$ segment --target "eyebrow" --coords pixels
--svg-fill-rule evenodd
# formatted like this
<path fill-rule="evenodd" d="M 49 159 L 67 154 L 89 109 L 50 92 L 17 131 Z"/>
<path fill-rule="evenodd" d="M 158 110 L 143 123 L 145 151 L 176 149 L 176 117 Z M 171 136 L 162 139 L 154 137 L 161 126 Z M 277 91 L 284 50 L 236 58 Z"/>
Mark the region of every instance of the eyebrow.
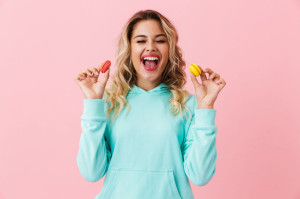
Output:
<path fill-rule="evenodd" d="M 165 34 L 157 34 L 155 37 L 155 38 L 158 37 L 162 36 L 167 37 Z M 148 37 L 145 35 L 138 35 L 134 37 L 134 39 L 138 37 Z"/>

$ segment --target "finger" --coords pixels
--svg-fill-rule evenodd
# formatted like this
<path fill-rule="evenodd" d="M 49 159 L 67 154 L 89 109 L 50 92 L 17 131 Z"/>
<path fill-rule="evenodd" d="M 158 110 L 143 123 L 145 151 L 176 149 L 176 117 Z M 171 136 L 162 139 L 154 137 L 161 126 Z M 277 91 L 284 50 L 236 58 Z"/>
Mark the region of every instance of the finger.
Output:
<path fill-rule="evenodd" d="M 108 79 L 110 75 L 110 68 L 108 68 L 104 74 L 106 79 L 107 78 Z"/>
<path fill-rule="evenodd" d="M 207 80 L 207 78 L 204 72 L 203 73 L 203 69 L 198 65 L 201 71 L 200 77 L 201 81 L 203 81 Z"/>
<path fill-rule="evenodd" d="M 105 72 L 104 74 L 108 74 L 109 76 L 110 68 L 108 68 Z"/>
<path fill-rule="evenodd" d="M 215 82 L 216 82 L 220 80 L 220 78 L 218 77 L 213 78 L 215 79 L 211 79 Z"/>
<path fill-rule="evenodd" d="M 79 76 L 80 80 L 84 80 L 87 76 L 85 72 L 84 74 L 79 74 Z"/>
<path fill-rule="evenodd" d="M 223 78 L 219 78 L 221 79 L 215 82 L 219 85 L 225 85 L 225 82 Z"/>
<path fill-rule="evenodd" d="M 87 77 L 87 73 L 83 71 L 80 73 L 79 72 L 79 76 L 83 79 Z"/>
<path fill-rule="evenodd" d="M 75 76 L 74 80 L 76 81 L 80 80 L 80 74 L 76 75 L 78 76 Z"/>
<path fill-rule="evenodd" d="M 226 83 L 224 79 L 222 82 L 222 88 L 225 87 Z"/>
<path fill-rule="evenodd" d="M 221 83 L 223 86 L 223 88 L 226 84 L 225 80 L 223 79 L 222 78 Z"/>
<path fill-rule="evenodd" d="M 210 76 L 210 79 L 214 80 L 215 77 L 218 78 L 220 77 L 220 75 L 216 73 L 212 73 Z"/>
<path fill-rule="evenodd" d="M 86 71 L 87 75 L 91 77 L 93 76 L 93 72 L 92 72 L 91 68 L 87 68 Z"/>
<path fill-rule="evenodd" d="M 88 76 L 87 71 L 86 69 L 82 71 L 81 70 L 80 75 L 83 77 L 87 77 Z"/>
<path fill-rule="evenodd" d="M 81 81 L 82 79 L 80 74 L 79 74 L 73 79 L 76 81 Z"/>
<path fill-rule="evenodd" d="M 195 89 L 199 87 L 200 85 L 201 87 L 201 85 L 196 78 L 196 77 L 190 70 L 191 78 L 192 82 L 195 88 Z"/>
<path fill-rule="evenodd" d="M 90 68 L 87 70 L 90 71 L 90 77 L 93 78 L 98 78 L 99 74 L 96 68 L 94 67 Z"/>
<path fill-rule="evenodd" d="M 210 75 L 215 72 L 211 69 L 210 68 L 206 68 L 205 71 L 207 73 Z"/>
<path fill-rule="evenodd" d="M 98 69 L 94 67 L 92 68 L 91 69 L 92 73 L 97 76 L 99 75 Z"/>

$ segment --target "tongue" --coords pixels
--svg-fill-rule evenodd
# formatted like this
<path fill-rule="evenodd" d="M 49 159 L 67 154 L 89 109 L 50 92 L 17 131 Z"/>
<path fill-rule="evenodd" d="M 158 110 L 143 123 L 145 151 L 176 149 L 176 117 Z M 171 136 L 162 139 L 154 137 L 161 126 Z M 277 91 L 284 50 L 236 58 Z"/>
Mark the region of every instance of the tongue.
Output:
<path fill-rule="evenodd" d="M 146 60 L 145 62 L 145 66 L 148 67 L 154 67 L 156 65 L 156 61 L 152 60 Z"/>

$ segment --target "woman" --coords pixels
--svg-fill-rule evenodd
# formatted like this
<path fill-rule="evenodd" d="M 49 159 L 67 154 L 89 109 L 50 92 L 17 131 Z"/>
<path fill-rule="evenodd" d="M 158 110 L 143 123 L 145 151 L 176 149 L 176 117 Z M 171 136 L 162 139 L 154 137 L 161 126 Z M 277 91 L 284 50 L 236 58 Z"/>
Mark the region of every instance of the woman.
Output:
<path fill-rule="evenodd" d="M 225 85 L 225 81 L 216 73 L 207 67 L 200 75 L 202 85 L 191 72 L 191 79 L 195 88 L 195 96 L 182 88 L 186 84 L 185 63 L 182 57 L 181 49 L 177 45 L 178 37 L 175 27 L 161 13 L 151 10 L 139 11 L 131 17 L 121 33 L 116 66 L 117 70 L 113 77 L 110 87 L 105 89 L 106 84 L 109 78 L 109 70 L 100 75 L 100 71 L 103 64 L 97 68 L 88 68 L 80 73 L 75 79 L 85 96 L 83 114 L 81 118 L 82 133 L 80 139 L 77 163 L 81 174 L 87 181 L 96 182 L 106 174 L 102 190 L 95 198 L 116 199 L 189 199 L 194 198 L 188 179 L 196 185 L 201 186 L 207 184 L 214 175 L 217 155 L 216 148 L 216 132 L 215 119 L 216 111 L 213 107 L 218 94 Z M 204 73 L 210 74 L 208 79 Z M 109 116 L 113 113 L 113 117 Z"/>

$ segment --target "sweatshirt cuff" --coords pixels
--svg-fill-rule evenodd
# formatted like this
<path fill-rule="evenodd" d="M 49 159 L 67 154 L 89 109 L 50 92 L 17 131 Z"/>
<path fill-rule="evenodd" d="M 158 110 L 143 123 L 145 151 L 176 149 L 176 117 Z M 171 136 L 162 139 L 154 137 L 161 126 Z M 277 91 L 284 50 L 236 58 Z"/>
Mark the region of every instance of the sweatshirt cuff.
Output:
<path fill-rule="evenodd" d="M 195 122 L 197 126 L 215 126 L 216 109 L 195 109 Z"/>
<path fill-rule="evenodd" d="M 84 104 L 83 113 L 82 117 L 105 117 L 104 103 L 105 103 L 104 99 L 84 99 Z"/>

